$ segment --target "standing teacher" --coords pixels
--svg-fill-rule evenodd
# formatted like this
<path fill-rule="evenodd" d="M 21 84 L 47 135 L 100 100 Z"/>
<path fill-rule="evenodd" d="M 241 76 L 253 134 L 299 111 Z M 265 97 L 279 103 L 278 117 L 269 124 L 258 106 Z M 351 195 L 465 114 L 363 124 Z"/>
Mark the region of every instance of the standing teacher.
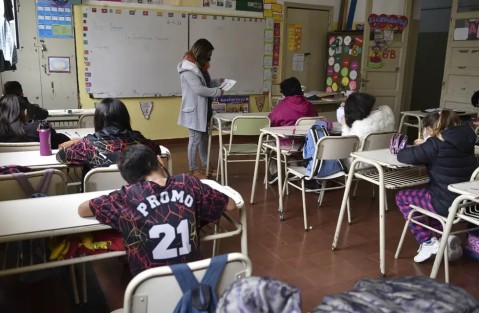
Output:
<path fill-rule="evenodd" d="M 186 54 L 177 67 L 180 77 L 182 93 L 182 99 L 179 117 L 178 124 L 189 129 L 188 157 L 189 173 L 200 178 L 206 178 L 205 173 L 208 160 L 207 159 L 208 127 L 212 116 L 212 101 L 211 97 L 217 97 L 223 95 L 223 90 L 218 87 L 225 79 L 211 79 L 208 71 L 210 64 L 209 64 L 214 48 L 212 44 L 206 39 L 198 39 Z M 198 168 L 196 161 L 196 152 L 199 151 L 202 167 Z"/>

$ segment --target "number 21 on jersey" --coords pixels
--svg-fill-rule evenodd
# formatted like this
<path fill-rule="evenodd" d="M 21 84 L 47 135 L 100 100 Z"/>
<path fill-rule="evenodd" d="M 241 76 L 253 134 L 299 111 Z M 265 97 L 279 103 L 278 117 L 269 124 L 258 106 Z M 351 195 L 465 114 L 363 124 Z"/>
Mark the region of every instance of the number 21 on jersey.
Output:
<path fill-rule="evenodd" d="M 160 234 L 164 234 L 164 236 L 153 250 L 152 253 L 154 259 L 158 260 L 174 258 L 183 255 L 189 254 L 191 251 L 191 245 L 189 239 L 189 225 L 187 219 L 183 219 L 176 228 L 176 232 L 174 227 L 169 224 L 162 224 L 153 226 L 150 230 L 149 233 L 150 238 L 160 238 Z M 179 249 L 175 248 L 169 248 L 169 247 L 175 239 L 177 235 L 181 236 L 182 245 Z"/>

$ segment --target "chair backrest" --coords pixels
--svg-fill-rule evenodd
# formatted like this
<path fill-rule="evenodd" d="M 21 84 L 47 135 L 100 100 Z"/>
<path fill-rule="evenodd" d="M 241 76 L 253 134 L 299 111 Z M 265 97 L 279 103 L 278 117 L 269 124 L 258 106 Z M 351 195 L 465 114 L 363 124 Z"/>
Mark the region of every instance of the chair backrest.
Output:
<path fill-rule="evenodd" d="M 231 129 L 231 135 L 242 136 L 259 136 L 261 132 L 260 129 L 266 127 L 270 127 L 270 119 L 265 116 L 237 116 L 232 120 Z"/>
<path fill-rule="evenodd" d="M 319 116 L 315 117 L 304 117 L 300 118 L 296 121 L 295 126 L 311 126 L 315 124 L 317 120 L 321 119 L 325 119 L 324 118 L 323 116 Z"/>
<path fill-rule="evenodd" d="M 85 115 L 81 115 L 78 121 L 78 127 L 81 128 L 90 128 L 94 127 L 94 115 L 92 114 L 83 114 Z"/>
<path fill-rule="evenodd" d="M 471 176 L 470 181 L 477 180 L 479 180 L 479 166 L 473 173 Z"/>
<path fill-rule="evenodd" d="M 108 167 L 101 167 L 92 169 L 85 175 L 84 182 L 84 192 L 98 191 L 105 190 L 118 189 L 127 184 L 125 180 L 122 177 L 116 164 Z"/>
<path fill-rule="evenodd" d="M 3 142 L 1 143 L 0 144 L 0 152 L 11 152 L 30 151 L 38 151 L 40 150 L 40 146 L 39 142 Z"/>
<path fill-rule="evenodd" d="M 172 312 L 181 298 L 183 294 L 178 283 L 169 266 L 163 266 L 144 271 L 133 278 L 130 282 L 125 292 L 123 313 L 133 313 Z M 242 254 L 238 253 L 230 253 L 216 290 L 219 297 L 227 287 L 237 279 L 250 276 L 252 269 L 250 260 Z M 200 282 L 210 263 L 210 259 L 203 260 L 187 263 L 198 281 Z"/>
<path fill-rule="evenodd" d="M 13 200 L 29 198 L 25 193 L 23 189 L 18 182 L 16 178 L 13 175 L 10 174 L 6 175 L 0 175 L 0 201 Z M 58 170 L 53 170 L 50 183 L 46 192 L 45 193 L 47 196 L 62 195 L 67 193 L 67 179 L 64 173 Z M 30 183 L 34 189 L 37 189 L 45 173 L 45 170 L 24 173 L 25 177 Z"/>
<path fill-rule="evenodd" d="M 380 132 L 370 133 L 365 137 L 360 149 L 358 150 L 360 151 L 375 150 L 389 148 L 390 144 L 391 136 L 392 138 L 393 134 L 398 133 L 395 131 L 388 131 L 386 132 Z"/>
<path fill-rule="evenodd" d="M 350 136 L 327 136 L 323 137 L 318 141 L 316 145 L 315 158 L 319 160 L 326 160 L 345 159 L 349 158 L 351 153 L 358 150 L 360 141 L 358 136 L 352 135 Z"/>

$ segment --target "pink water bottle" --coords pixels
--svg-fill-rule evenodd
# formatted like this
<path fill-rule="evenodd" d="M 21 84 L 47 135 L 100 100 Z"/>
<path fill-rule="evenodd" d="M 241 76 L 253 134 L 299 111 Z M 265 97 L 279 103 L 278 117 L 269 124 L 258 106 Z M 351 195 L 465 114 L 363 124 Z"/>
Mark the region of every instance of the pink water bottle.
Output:
<path fill-rule="evenodd" d="M 38 126 L 37 130 L 39 133 L 40 151 L 40 155 L 43 156 L 47 156 L 52 154 L 51 147 L 51 132 L 49 123 L 45 121 L 41 121 Z"/>

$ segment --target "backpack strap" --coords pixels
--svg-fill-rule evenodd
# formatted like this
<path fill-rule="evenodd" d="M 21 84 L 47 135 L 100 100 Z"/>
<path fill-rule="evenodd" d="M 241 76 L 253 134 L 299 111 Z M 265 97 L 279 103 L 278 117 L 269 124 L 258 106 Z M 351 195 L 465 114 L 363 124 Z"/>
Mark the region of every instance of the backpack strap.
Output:
<path fill-rule="evenodd" d="M 53 169 L 47 169 L 45 172 L 39 185 L 37 188 L 37 193 L 46 194 L 49 186 L 50 186 L 51 179 L 53 174 Z"/>
<path fill-rule="evenodd" d="M 31 195 L 35 193 L 35 192 L 31 184 L 26 177 L 27 176 L 23 173 L 19 172 L 20 173 L 13 173 L 12 175 L 20 186 L 24 192 L 27 197 L 31 197 Z"/>
<path fill-rule="evenodd" d="M 183 263 L 180 263 L 176 264 L 170 265 L 170 267 L 177 281 L 180 286 L 183 293 L 185 293 L 193 288 L 199 284 L 198 280 L 196 278 L 193 274 L 190 268 L 187 264 Z"/>
<path fill-rule="evenodd" d="M 224 255 L 220 255 L 213 258 L 211 260 L 209 267 L 208 267 L 206 272 L 202 279 L 201 283 L 206 284 L 210 286 L 214 289 L 215 289 L 217 284 L 226 265 L 227 261 L 227 256 L 225 253 Z"/>

